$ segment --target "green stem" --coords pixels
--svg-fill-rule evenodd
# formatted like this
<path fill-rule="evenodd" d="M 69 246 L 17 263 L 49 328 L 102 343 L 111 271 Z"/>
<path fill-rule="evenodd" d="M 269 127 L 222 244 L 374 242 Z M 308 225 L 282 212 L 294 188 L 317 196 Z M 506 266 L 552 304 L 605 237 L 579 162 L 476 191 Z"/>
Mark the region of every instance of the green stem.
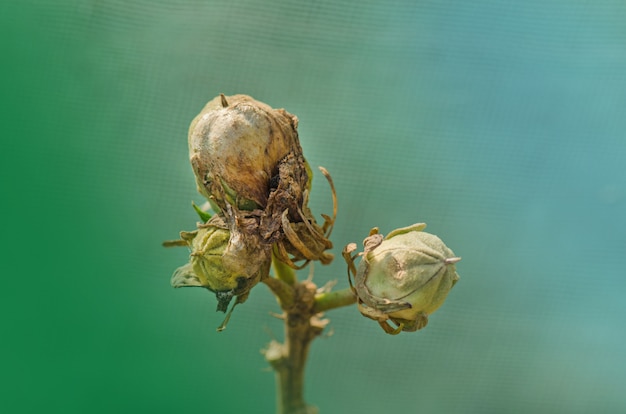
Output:
<path fill-rule="evenodd" d="M 273 340 L 264 352 L 266 359 L 276 372 L 277 398 L 277 414 L 316 414 L 318 409 L 307 404 L 304 399 L 304 374 L 309 348 L 313 339 L 321 334 L 328 321 L 319 318 L 314 310 L 316 285 L 309 281 L 305 281 L 292 286 L 284 285 L 293 291 L 293 306 L 283 308 L 283 314 L 285 333 L 285 340 L 283 344 Z"/>
<path fill-rule="evenodd" d="M 355 304 L 357 299 L 351 288 L 341 290 L 322 293 L 320 293 L 315 296 L 314 312 L 318 313 L 341 307 Z"/>
<path fill-rule="evenodd" d="M 276 373 L 277 399 L 277 414 L 314 414 L 318 412 L 317 408 L 306 403 L 304 397 L 304 375 L 306 363 L 311 342 L 322 333 L 328 321 L 321 318 L 321 312 L 332 309 L 356 303 L 356 297 L 351 289 L 346 289 L 334 292 L 318 293 L 318 287 L 310 280 L 298 282 L 295 271 L 274 257 L 273 262 L 275 277 L 268 277 L 262 280 L 278 299 L 283 312 L 282 317 L 284 321 L 285 337 L 284 343 L 273 340 L 264 351 L 265 357 Z"/>
<path fill-rule="evenodd" d="M 286 309 L 291 308 L 294 304 L 294 294 L 293 287 L 282 280 L 271 276 L 263 279 L 262 282 L 268 286 L 272 292 L 277 298 L 282 309 Z"/>
<path fill-rule="evenodd" d="M 272 263 L 277 278 L 281 280 L 289 285 L 293 285 L 297 283 L 297 277 L 294 269 L 288 266 L 288 265 L 277 259 L 275 254 L 273 254 Z"/>

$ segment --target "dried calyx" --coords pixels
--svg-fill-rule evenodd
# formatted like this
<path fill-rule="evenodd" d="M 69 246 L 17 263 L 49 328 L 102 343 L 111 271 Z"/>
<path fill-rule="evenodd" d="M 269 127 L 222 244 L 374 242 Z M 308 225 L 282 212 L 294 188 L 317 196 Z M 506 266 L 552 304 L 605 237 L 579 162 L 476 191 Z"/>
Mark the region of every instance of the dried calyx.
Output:
<path fill-rule="evenodd" d="M 364 241 L 364 251 L 356 255 L 351 254 L 356 250 L 356 244 L 351 243 L 342 251 L 347 263 L 349 272 L 354 278 L 354 283 L 349 279 L 354 292 L 358 299 L 358 306 L 361 313 L 368 318 L 377 320 L 386 333 L 396 334 L 402 331 L 416 331 L 426 326 L 429 316 L 442 305 L 449 292 L 459 278 L 454 265 L 460 260 L 437 236 L 422 231 L 426 226 L 423 222 L 407 227 L 394 230 L 383 238 L 375 227 Z M 357 255 L 362 257 L 358 267 L 353 263 Z"/>
<path fill-rule="evenodd" d="M 300 268 L 313 259 L 327 265 L 334 258 L 327 250 L 332 247 L 329 237 L 336 214 L 336 198 L 332 181 L 326 170 L 320 168 L 331 185 L 334 209 L 332 218 L 323 214 L 324 224 L 318 225 L 307 205 L 312 175 L 311 170 L 303 155 L 297 132 L 298 118 L 283 109 L 275 109 L 246 95 L 219 96 L 209 102 L 191 123 L 189 131 L 189 153 L 198 191 L 207 198 L 216 215 L 206 222 L 200 223 L 195 231 L 181 233 L 181 240 L 172 244 L 188 246 L 191 251 L 190 262 L 176 271 L 172 279 L 172 286 L 201 286 L 215 292 L 218 299 L 218 310 L 226 311 L 232 298 L 237 297 L 236 304 L 245 301 L 251 288 L 268 275 L 273 253 L 277 258 L 293 268 Z M 208 216 L 206 212 L 196 209 L 204 221 Z"/>

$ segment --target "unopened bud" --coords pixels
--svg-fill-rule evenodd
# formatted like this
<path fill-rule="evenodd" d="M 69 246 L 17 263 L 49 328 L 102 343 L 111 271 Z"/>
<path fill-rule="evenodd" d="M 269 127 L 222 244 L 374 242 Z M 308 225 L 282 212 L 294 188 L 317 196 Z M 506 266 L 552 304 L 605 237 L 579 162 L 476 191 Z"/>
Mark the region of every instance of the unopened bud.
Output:
<path fill-rule="evenodd" d="M 225 226 L 220 217 L 216 216 L 205 224 L 201 224 L 197 230 L 190 232 L 181 232 L 181 239 L 185 241 L 191 250 L 189 263 L 177 269 L 172 276 L 171 283 L 173 287 L 203 287 L 215 293 L 218 300 L 217 310 L 225 312 L 233 297 L 237 297 L 237 303 L 242 303 L 247 299 L 250 289 L 256 285 L 260 280 L 268 275 L 271 262 L 270 252 L 247 244 L 245 239 L 238 232 L 233 233 Z"/>
<path fill-rule="evenodd" d="M 415 331 L 426 326 L 429 316 L 442 305 L 449 292 L 459 278 L 454 265 L 460 260 L 437 236 L 421 231 L 427 226 L 422 223 L 392 231 L 384 239 L 374 230 L 364 242 L 365 248 L 362 259 L 357 269 L 350 261 L 354 258 L 349 254 L 357 247 L 350 245 L 344 251 L 344 256 L 353 272 L 355 281 L 354 288 L 359 304 L 359 309 L 363 315 L 378 321 L 387 333 L 396 334 L 402 331 Z M 398 328 L 393 328 L 386 321 L 391 320 Z"/>

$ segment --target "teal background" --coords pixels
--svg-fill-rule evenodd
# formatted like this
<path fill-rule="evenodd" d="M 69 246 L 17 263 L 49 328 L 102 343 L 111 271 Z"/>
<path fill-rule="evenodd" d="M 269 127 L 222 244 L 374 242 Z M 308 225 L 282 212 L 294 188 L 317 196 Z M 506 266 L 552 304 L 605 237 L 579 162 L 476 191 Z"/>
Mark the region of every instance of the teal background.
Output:
<path fill-rule="evenodd" d="M 0 7 L 3 227 L 1 310 L 2 315 L 0 411 L 8 413 L 271 413 L 274 409 L 274 379 L 259 351 L 273 338 L 282 338 L 281 324 L 268 314 L 279 309 L 264 285 L 254 289 L 247 303 L 237 309 L 226 332 L 214 332 L 223 315 L 215 313 L 216 300 L 204 290 L 174 290 L 168 285 L 172 271 L 187 260 L 186 249 L 163 249 L 159 243 L 195 226 L 190 201 L 200 202 L 187 158 L 187 125 L 204 104 L 219 93 L 244 93 L 299 116 L 301 144 L 311 165 L 324 165 L 334 176 L 339 198 L 339 216 L 333 235 L 336 256 L 347 242 L 360 242 L 374 225 L 383 232 L 424 220 L 463 260 L 457 267 L 462 278 L 425 330 L 391 338 L 352 307 L 328 312 L 334 336 L 314 342 L 307 372 L 307 398 L 325 413 L 554 413 L 625 412 L 626 218 L 626 4 L 622 1 L 296 1 L 61 1 L 3 1 Z M 331 266 L 314 268 L 318 285 L 337 278 L 339 288 L 347 287 L 345 266 L 339 257 Z M 310 203 L 315 214 L 331 212 L 330 191 L 317 173 Z"/>

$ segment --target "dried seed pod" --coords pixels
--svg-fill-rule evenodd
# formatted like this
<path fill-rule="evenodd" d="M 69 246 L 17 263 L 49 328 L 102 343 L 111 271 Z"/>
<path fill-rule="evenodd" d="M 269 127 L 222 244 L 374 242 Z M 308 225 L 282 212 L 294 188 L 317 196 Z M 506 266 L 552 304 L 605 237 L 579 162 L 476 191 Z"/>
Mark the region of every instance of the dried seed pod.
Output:
<path fill-rule="evenodd" d="M 238 231 L 259 249 L 270 251 L 273 244 L 277 244 L 277 257 L 294 268 L 300 267 L 293 262 L 318 260 L 325 264 L 330 262 L 333 256 L 325 251 L 333 247 L 328 238 L 336 213 L 336 199 L 333 188 L 334 213 L 332 219 L 326 216 L 322 227 L 317 224 L 307 205 L 312 173 L 302 153 L 297 132 L 298 118 L 282 109 L 275 109 L 246 95 L 220 96 L 209 102 L 191 124 L 189 132 L 189 144 L 190 158 L 198 189 L 224 217 L 231 231 Z M 332 185 L 330 176 L 323 170 Z"/>
<path fill-rule="evenodd" d="M 376 320 L 387 333 L 396 334 L 402 331 L 414 331 L 425 327 L 428 321 L 428 316 L 442 305 L 450 290 L 459 279 L 454 264 L 460 260 L 437 236 L 422 231 L 427 225 L 421 223 L 395 230 L 383 238 L 374 228 L 364 242 L 365 249 L 358 267 L 354 265 L 352 253 L 357 247 L 353 244 L 346 246 L 343 254 L 355 279 L 353 289 L 358 298 L 359 309 L 364 316 Z M 388 324 L 389 319 L 398 327 L 394 328 Z"/>
<path fill-rule="evenodd" d="M 275 109 L 246 95 L 238 95 L 228 96 L 220 95 L 209 102 L 190 124 L 188 140 L 190 159 L 195 176 L 199 192 L 215 202 L 220 209 L 225 209 L 225 201 L 242 210 L 264 209 L 267 204 L 272 178 L 278 174 L 278 163 L 290 153 L 302 155 L 297 133 L 297 118 L 282 109 Z"/>

